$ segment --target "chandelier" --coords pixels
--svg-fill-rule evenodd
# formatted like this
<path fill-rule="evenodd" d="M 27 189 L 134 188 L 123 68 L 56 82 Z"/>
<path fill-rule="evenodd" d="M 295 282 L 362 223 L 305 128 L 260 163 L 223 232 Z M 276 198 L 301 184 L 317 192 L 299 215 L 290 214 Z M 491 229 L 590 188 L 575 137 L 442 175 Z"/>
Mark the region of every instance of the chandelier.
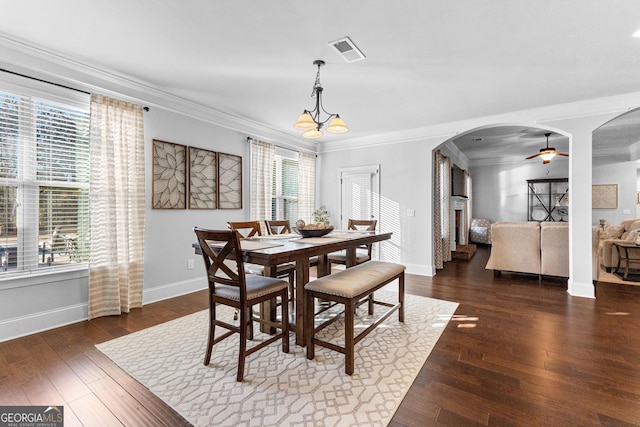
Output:
<path fill-rule="evenodd" d="M 315 96 L 315 107 L 311 110 L 304 110 L 295 123 L 293 128 L 304 130 L 302 134 L 304 138 L 314 139 L 323 135 L 321 128 L 330 120 L 331 120 L 326 130 L 331 133 L 343 133 L 349 130 L 338 113 L 334 114 L 329 113 L 323 108 L 322 99 L 323 88 L 320 82 L 320 67 L 324 66 L 325 62 L 321 60 L 317 60 L 312 63 L 318 67 L 315 81 L 311 95 L 313 99 Z M 324 120 L 321 120 L 321 112 L 328 115 Z"/>

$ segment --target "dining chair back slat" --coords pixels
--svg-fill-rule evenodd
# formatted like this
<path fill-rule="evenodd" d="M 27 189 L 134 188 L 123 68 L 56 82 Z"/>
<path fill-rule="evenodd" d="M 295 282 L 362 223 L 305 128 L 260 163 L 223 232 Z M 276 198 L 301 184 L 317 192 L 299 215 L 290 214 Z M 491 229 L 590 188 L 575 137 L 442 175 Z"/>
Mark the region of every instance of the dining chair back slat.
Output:
<path fill-rule="evenodd" d="M 237 222 L 231 221 L 227 222 L 229 230 L 233 230 L 238 231 L 241 238 L 250 238 L 256 236 L 262 236 L 260 221 L 243 221 Z M 295 263 L 287 263 L 276 266 L 275 277 L 287 277 L 289 281 L 290 294 L 293 295 L 295 287 Z M 247 264 L 247 271 L 254 274 L 264 275 L 264 267 L 259 265 L 251 264 Z"/>
<path fill-rule="evenodd" d="M 255 236 L 261 236 L 262 234 L 260 225 L 260 221 L 231 221 L 227 223 L 229 230 L 236 230 L 240 233 L 240 237 L 245 238 L 249 238 Z"/>
<path fill-rule="evenodd" d="M 268 235 L 287 234 L 291 233 L 290 220 L 265 220 L 265 224 Z"/>

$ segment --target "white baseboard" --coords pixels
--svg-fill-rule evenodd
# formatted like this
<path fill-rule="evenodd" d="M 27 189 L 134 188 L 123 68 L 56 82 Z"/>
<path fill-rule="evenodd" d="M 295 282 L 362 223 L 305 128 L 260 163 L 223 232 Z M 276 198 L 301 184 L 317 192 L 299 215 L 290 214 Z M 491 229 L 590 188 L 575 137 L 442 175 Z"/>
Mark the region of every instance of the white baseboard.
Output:
<path fill-rule="evenodd" d="M 79 322 L 88 320 L 88 302 L 60 308 L 53 310 L 40 312 L 18 317 L 8 319 L 0 321 L 0 342 L 6 341 L 17 338 Z M 143 290 L 143 304 L 148 304 L 197 291 L 207 288 L 207 283 L 205 279 L 195 279 L 169 284 L 169 285 L 152 288 L 147 290 Z"/>
<path fill-rule="evenodd" d="M 405 265 L 407 274 L 412 274 L 426 276 L 430 276 L 430 277 L 434 276 L 436 271 L 434 267 L 425 265 L 417 264 L 412 264 L 402 263 Z"/>
<path fill-rule="evenodd" d="M 578 283 L 569 279 L 568 284 L 568 292 L 571 296 L 588 298 L 595 299 L 595 287 L 592 282 L 584 283 Z"/>
<path fill-rule="evenodd" d="M 208 285 L 206 278 L 202 278 L 194 279 L 173 283 L 166 285 L 143 290 L 143 304 L 148 304 L 187 294 L 201 290 L 206 289 Z"/>
<path fill-rule="evenodd" d="M 46 311 L 4 320 L 0 322 L 0 342 L 6 341 L 32 334 L 83 321 L 88 319 L 88 303 L 84 303 L 65 307 L 54 310 Z"/>

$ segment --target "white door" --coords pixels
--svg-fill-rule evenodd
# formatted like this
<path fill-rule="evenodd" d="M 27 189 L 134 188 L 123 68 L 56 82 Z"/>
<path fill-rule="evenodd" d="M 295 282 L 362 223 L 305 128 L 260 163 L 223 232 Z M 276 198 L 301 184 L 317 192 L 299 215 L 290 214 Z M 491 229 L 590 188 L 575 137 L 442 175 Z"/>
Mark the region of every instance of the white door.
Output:
<path fill-rule="evenodd" d="M 340 219 L 341 229 L 347 229 L 348 219 L 378 219 L 379 213 L 379 165 L 361 167 L 344 169 L 339 170 L 340 178 L 341 210 L 341 215 Z M 377 259 L 377 244 L 376 244 L 372 255 L 374 259 Z M 378 230 L 380 227 L 380 222 L 378 221 Z"/>
<path fill-rule="evenodd" d="M 349 218 L 358 219 L 378 219 L 379 211 L 379 165 L 342 169 L 339 172 L 340 191 L 341 199 L 340 220 L 341 228 L 346 229 Z"/>

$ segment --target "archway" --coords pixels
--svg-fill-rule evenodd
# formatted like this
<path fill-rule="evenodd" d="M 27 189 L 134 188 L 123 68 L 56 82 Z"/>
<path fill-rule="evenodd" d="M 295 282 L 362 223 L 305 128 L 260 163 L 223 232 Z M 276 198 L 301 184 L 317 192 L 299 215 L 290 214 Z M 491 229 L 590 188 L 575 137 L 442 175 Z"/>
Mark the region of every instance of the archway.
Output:
<path fill-rule="evenodd" d="M 640 206 L 638 196 L 640 169 L 640 108 L 636 108 L 611 119 L 592 132 L 592 190 L 593 194 L 592 223 L 597 233 L 594 233 L 594 251 L 596 251 L 594 274 L 594 280 L 619 283 L 638 282 L 640 275 L 629 274 L 626 281 L 623 274 L 612 271 L 617 264 L 617 251 L 610 241 L 615 238 L 629 239 L 634 236 L 629 232 L 640 226 L 640 222 L 634 224 L 634 220 L 640 218 Z"/>
<path fill-rule="evenodd" d="M 464 194 L 469 197 L 468 221 L 471 217 L 487 219 L 492 222 L 540 220 L 555 221 L 569 221 L 569 202 L 568 191 L 569 163 L 567 157 L 558 156 L 545 165 L 539 157 L 527 160 L 532 155 L 538 153 L 546 144 L 545 133 L 551 133 L 549 142 L 560 152 L 569 154 L 569 137 L 565 132 L 554 128 L 525 124 L 493 124 L 475 128 L 458 134 L 439 145 L 434 151 L 439 150 L 458 167 L 470 172 L 472 179 L 471 194 Z M 562 194 L 556 202 L 560 202 L 562 210 L 558 210 L 555 205 L 547 205 L 548 213 L 544 218 L 532 218 L 530 205 L 527 181 L 534 179 L 565 179 Z M 457 228 L 453 221 L 457 216 L 451 215 L 450 233 Z M 434 227 L 441 226 L 434 221 Z"/>

